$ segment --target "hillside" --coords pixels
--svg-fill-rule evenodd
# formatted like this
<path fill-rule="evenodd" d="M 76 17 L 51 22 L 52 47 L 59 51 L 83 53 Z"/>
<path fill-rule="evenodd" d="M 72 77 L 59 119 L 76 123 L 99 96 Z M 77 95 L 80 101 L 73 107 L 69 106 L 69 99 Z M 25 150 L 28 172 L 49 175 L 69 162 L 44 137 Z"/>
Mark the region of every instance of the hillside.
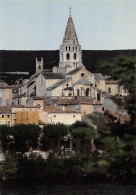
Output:
<path fill-rule="evenodd" d="M 15 71 L 30 72 L 30 74 L 36 73 L 35 72 L 35 65 L 36 57 L 43 57 L 44 59 L 44 68 L 48 69 L 52 69 L 53 66 L 58 66 L 59 62 L 59 50 L 54 50 L 28 51 L 27 50 L 23 51 L 5 50 L 0 50 L 0 72 L 13 72 Z M 83 63 L 89 71 L 94 72 L 98 72 L 98 69 L 102 60 L 105 60 L 112 59 L 117 56 L 120 55 L 136 56 L 136 50 L 82 50 L 82 55 Z"/>

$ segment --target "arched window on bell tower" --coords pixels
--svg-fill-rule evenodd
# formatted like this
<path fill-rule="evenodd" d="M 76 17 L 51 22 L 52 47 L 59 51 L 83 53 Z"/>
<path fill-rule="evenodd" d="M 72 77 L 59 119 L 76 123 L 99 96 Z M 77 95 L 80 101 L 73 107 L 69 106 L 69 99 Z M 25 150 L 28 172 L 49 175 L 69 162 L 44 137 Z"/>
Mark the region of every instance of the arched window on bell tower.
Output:
<path fill-rule="evenodd" d="M 77 57 L 77 54 L 75 52 L 74 54 L 74 59 L 78 58 Z"/>
<path fill-rule="evenodd" d="M 66 55 L 66 59 L 69 60 L 70 58 L 70 54 L 68 52 Z"/>

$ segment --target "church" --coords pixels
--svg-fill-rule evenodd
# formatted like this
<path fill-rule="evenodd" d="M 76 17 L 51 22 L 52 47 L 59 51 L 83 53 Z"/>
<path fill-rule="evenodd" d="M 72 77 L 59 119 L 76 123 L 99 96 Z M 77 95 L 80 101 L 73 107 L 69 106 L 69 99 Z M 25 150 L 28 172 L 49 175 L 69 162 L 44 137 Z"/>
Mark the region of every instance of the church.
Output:
<path fill-rule="evenodd" d="M 72 108 L 70 109 L 78 110 L 83 114 L 89 114 L 95 111 L 102 112 L 104 111 L 104 98 L 103 94 L 106 92 L 112 93 L 110 92 L 113 90 L 106 87 L 105 77 L 100 73 L 92 73 L 86 69 L 82 62 L 82 53 L 81 46 L 79 43 L 78 39 L 71 14 L 71 10 L 69 10 L 69 15 L 63 40 L 60 46 L 59 57 L 59 62 L 58 66 L 53 67 L 53 70 L 43 69 L 44 65 L 43 58 L 36 58 L 36 73 L 31 76 L 29 80 L 24 80 L 22 84 L 19 89 L 19 95 L 14 98 L 14 105 L 18 105 L 33 106 L 34 99 L 38 100 L 38 98 L 43 100 L 43 104 L 36 104 L 42 106 L 51 104 L 54 105 L 66 106 Z"/>

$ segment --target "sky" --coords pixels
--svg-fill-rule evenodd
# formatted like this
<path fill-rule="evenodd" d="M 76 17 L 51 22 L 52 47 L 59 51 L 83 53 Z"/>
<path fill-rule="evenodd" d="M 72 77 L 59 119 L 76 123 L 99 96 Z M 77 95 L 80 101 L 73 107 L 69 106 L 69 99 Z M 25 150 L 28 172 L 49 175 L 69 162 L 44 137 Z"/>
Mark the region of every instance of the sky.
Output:
<path fill-rule="evenodd" d="M 126 49 L 136 49 L 136 0 L 0 0 L 0 50 L 54 50 L 58 49 L 62 42 L 66 26 L 69 14 L 69 7 L 71 7 L 72 16 L 74 23 L 79 42 L 83 49 L 87 50 L 103 50 Z"/>

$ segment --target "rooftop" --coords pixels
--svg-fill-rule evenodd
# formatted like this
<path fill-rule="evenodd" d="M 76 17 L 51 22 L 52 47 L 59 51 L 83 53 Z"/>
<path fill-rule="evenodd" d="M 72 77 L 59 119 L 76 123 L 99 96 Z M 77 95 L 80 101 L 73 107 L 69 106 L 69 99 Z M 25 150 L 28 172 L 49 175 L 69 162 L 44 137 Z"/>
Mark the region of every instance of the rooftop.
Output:
<path fill-rule="evenodd" d="M 85 85 L 83 84 L 89 85 L 93 85 L 93 83 L 92 83 L 86 79 L 84 78 L 81 79 L 74 83 L 74 85 L 78 85 L 82 84 Z"/>
<path fill-rule="evenodd" d="M 59 81 L 53 85 L 49 87 L 45 90 L 50 91 L 51 91 L 56 88 L 60 86 L 64 83 L 71 79 L 72 78 L 68 77 L 64 79 Z"/>
<path fill-rule="evenodd" d="M 81 68 L 77 68 L 73 70 L 72 70 L 65 75 L 72 75 L 79 71 Z"/>
<path fill-rule="evenodd" d="M 117 80 L 107 80 L 106 79 L 105 84 L 118 84 L 120 82 Z"/>
<path fill-rule="evenodd" d="M 104 76 L 100 73 L 93 73 L 94 75 L 94 79 L 97 80 L 105 80 Z"/>
<path fill-rule="evenodd" d="M 43 110 L 46 112 L 51 113 L 79 113 L 79 112 L 72 110 L 67 107 L 56 106 L 52 105 L 47 105 L 49 106 L 44 106 Z"/>
<path fill-rule="evenodd" d="M 44 96 L 32 96 L 30 97 L 34 100 L 43 100 L 44 98 Z"/>

